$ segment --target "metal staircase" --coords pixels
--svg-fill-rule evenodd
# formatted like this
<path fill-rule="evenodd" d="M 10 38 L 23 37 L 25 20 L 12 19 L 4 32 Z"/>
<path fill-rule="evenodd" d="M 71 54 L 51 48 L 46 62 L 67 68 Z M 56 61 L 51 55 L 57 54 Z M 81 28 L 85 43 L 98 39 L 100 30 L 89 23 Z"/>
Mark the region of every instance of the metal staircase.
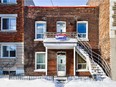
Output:
<path fill-rule="evenodd" d="M 108 64 L 100 55 L 93 51 L 89 43 L 88 42 L 84 42 L 80 40 L 78 40 L 77 47 L 76 46 L 76 51 L 82 58 L 86 59 L 87 63 L 88 65 L 89 63 L 88 67 L 89 65 L 89 70 L 92 76 L 94 76 L 94 75 L 98 77 L 107 77 L 105 76 L 111 77 L 110 70 L 111 70 L 109 65 Z"/>

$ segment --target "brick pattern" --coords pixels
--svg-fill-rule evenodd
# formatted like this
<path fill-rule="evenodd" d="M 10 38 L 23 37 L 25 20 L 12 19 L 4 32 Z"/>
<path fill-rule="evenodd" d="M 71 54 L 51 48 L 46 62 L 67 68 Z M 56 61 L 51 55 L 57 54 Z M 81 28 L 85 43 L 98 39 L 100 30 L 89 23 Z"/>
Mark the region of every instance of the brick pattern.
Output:
<path fill-rule="evenodd" d="M 99 6 L 99 47 L 101 55 L 109 64 L 110 62 L 110 45 L 109 30 L 109 11 L 110 13 L 109 8 L 109 0 L 104 0 L 106 1 L 102 0 L 89 0 L 88 5 L 95 5 Z M 114 24 L 115 26 L 115 21 Z M 113 17 L 115 17 L 114 15 Z"/>
<path fill-rule="evenodd" d="M 17 24 L 16 29 L 17 27 L 16 31 L 17 30 L 16 32 L 4 32 L 0 31 L 0 42 L 23 42 L 24 40 L 24 4 L 23 0 L 17 0 L 17 4 L 9 4 L 11 5 L 7 4 L 0 4 L 0 14 L 17 14 L 18 15 L 17 19 L 17 23 L 15 24 Z M 1 25 L 1 19 L 0 21 L 0 27 Z M 0 29 L 1 31 L 1 26 Z"/>
<path fill-rule="evenodd" d="M 88 21 L 88 23 L 89 41 L 88 41 L 91 45 L 93 50 L 94 49 L 98 49 L 98 39 L 99 41 L 98 35 L 99 31 L 98 27 L 99 11 L 98 7 L 38 7 L 28 6 L 30 7 L 25 7 L 25 16 L 24 20 L 25 22 L 24 27 L 25 25 L 24 39 L 25 43 L 24 45 L 25 53 L 25 70 L 29 75 L 28 69 L 30 69 L 30 74 L 37 75 L 44 74 L 42 73 L 35 73 L 34 70 L 35 52 L 45 52 L 45 48 L 42 41 L 34 41 L 35 35 L 35 21 L 47 21 L 47 32 L 56 32 L 56 22 L 59 21 L 66 21 L 66 32 L 76 32 L 76 22 L 79 21 Z M 48 61 L 48 75 L 54 75 L 58 74 L 56 72 L 56 55 L 55 55 L 58 50 L 49 50 L 48 53 L 49 58 Z M 70 64 L 66 66 L 67 68 L 67 75 L 72 75 L 74 74 L 73 67 L 73 51 L 71 50 L 66 50 L 67 54 L 67 64 Z M 61 48 L 60 50 L 62 50 Z"/>

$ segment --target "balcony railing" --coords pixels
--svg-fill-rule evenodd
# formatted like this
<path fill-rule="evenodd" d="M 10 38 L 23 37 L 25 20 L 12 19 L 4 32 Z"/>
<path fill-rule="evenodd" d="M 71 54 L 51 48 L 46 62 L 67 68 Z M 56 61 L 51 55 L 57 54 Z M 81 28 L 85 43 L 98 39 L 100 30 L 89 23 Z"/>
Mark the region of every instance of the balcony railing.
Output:
<path fill-rule="evenodd" d="M 69 38 L 76 38 L 77 37 L 77 33 L 75 32 L 47 32 L 44 34 L 44 38 L 56 38 L 56 36 L 60 35 L 64 36 L 63 35 Z"/>

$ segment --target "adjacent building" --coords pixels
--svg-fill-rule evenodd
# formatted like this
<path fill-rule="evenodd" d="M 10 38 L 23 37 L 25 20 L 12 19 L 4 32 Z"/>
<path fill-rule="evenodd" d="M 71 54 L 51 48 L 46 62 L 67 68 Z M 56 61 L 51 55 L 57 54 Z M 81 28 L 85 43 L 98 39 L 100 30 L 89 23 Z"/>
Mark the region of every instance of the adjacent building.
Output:
<path fill-rule="evenodd" d="M 113 80 L 116 80 L 116 57 L 115 59 L 116 55 L 116 33 L 115 29 L 116 31 L 116 22 L 115 24 L 116 20 L 115 14 L 116 10 L 116 1 L 114 0 L 94 0 L 96 1 L 92 0 L 89 0 L 88 3 L 88 5 L 92 5 L 99 6 L 99 47 L 101 50 L 101 54 L 104 59 L 108 62 L 111 68 L 111 76 Z"/>
<path fill-rule="evenodd" d="M 24 0 L 0 0 L 0 73 L 3 74 L 13 73 L 15 74 L 24 73 Z M 27 5 L 31 4 L 29 3 L 27 4 L 25 5 Z"/>

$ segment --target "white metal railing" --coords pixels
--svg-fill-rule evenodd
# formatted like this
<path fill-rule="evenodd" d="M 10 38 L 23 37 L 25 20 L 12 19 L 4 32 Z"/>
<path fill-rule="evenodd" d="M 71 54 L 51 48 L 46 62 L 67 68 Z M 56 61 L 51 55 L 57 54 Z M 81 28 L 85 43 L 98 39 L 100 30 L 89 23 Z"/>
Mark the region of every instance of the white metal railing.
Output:
<path fill-rule="evenodd" d="M 78 43 L 79 45 L 83 47 L 84 50 L 88 53 L 91 60 L 92 61 L 96 62 L 99 66 L 100 64 L 100 68 L 101 66 L 104 72 L 105 72 L 107 76 L 111 77 L 111 72 L 110 74 L 111 69 L 108 63 L 97 53 L 93 51 L 91 46 L 88 42 L 82 41 L 78 38 L 77 37 Z"/>
<path fill-rule="evenodd" d="M 77 33 L 75 32 L 47 32 L 44 34 L 44 38 L 54 38 L 58 35 L 63 35 L 69 38 L 76 38 L 77 37 Z"/>

